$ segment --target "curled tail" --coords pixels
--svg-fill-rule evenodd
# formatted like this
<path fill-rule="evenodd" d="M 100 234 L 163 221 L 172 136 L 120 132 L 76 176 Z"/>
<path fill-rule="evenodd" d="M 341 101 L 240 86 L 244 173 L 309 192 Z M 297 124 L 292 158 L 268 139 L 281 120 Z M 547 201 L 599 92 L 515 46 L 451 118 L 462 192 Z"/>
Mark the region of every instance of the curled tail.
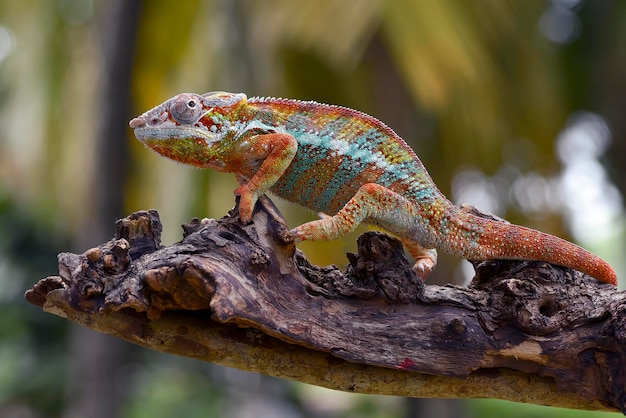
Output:
<path fill-rule="evenodd" d="M 594 254 L 576 245 L 565 240 L 542 232 L 521 226 L 486 219 L 456 208 L 449 216 L 444 240 L 448 243 L 439 246 L 443 251 L 472 260 L 501 259 L 511 259 L 543 261 L 577 270 L 596 278 L 600 281 L 616 285 L 617 281 L 616 273 L 608 263 Z"/>

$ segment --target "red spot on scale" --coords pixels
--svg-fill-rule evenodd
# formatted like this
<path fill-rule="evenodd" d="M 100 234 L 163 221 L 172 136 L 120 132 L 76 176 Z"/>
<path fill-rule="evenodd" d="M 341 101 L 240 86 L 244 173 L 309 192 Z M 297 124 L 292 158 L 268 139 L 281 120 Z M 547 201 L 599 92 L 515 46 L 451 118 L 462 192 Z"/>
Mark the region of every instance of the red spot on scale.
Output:
<path fill-rule="evenodd" d="M 415 368 L 416 365 L 415 365 L 414 361 L 409 358 L 405 358 L 397 367 L 399 369 L 410 369 Z"/>

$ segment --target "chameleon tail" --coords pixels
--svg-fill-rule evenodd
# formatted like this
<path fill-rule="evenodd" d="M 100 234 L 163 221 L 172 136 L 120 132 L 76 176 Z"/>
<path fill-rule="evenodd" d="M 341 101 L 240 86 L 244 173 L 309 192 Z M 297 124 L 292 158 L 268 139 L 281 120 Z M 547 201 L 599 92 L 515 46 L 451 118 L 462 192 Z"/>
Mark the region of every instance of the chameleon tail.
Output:
<path fill-rule="evenodd" d="M 463 210 L 457 209 L 453 215 L 449 217 L 448 239 L 443 240 L 453 244 L 443 245 L 440 249 L 471 260 L 502 259 L 514 259 L 543 261 L 577 270 L 596 278 L 600 281 L 616 285 L 617 281 L 616 273 L 608 263 L 594 254 L 576 245 L 565 240 L 542 232 L 521 226 L 491 220 L 476 216 Z"/>

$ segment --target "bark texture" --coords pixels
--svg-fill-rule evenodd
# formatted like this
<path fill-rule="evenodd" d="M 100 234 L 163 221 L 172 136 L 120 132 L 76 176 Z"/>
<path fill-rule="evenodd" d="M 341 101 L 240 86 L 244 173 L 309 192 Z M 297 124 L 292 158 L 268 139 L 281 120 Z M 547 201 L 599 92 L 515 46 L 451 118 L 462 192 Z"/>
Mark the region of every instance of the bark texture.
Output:
<path fill-rule="evenodd" d="M 485 397 L 582 409 L 626 411 L 625 381 L 626 293 L 570 270 L 540 262 L 489 261 L 475 264 L 477 273 L 469 287 L 425 285 L 415 276 L 398 240 L 373 231 L 360 236 L 358 254 L 348 254 L 349 265 L 345 273 L 334 267 L 314 267 L 296 250 L 285 222 L 270 201 L 263 196 L 249 225 L 240 224 L 235 210 L 222 220 L 194 220 L 184 227 L 183 241 L 165 248 L 160 245 L 161 225 L 156 211 L 137 212 L 117 222 L 115 239 L 79 255 L 67 253 L 59 254 L 59 275 L 40 280 L 26 295 L 27 300 L 43 309 L 88 327 L 160 351 L 346 391 L 420 397 L 470 398 Z"/>

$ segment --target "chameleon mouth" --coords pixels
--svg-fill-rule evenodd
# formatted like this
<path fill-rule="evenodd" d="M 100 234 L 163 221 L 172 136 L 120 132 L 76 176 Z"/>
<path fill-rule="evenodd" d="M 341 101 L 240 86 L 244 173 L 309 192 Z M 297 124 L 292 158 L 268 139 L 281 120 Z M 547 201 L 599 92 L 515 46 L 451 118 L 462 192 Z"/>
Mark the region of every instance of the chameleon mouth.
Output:
<path fill-rule="evenodd" d="M 132 119 L 129 123 L 130 128 L 136 129 L 145 126 L 145 122 L 142 117 L 139 117 Z"/>
<path fill-rule="evenodd" d="M 142 125 L 134 128 L 134 133 L 137 139 L 143 142 L 150 140 L 164 140 L 177 138 L 181 138 L 181 132 L 175 129 L 153 128 Z"/>
<path fill-rule="evenodd" d="M 164 127 L 153 127 L 140 123 L 139 126 L 134 128 L 134 132 L 135 136 L 138 140 L 154 149 L 156 143 L 193 143 L 197 146 L 210 146 L 219 140 L 218 136 L 209 132 L 196 128 L 187 128 L 182 130 L 180 126 Z"/>

